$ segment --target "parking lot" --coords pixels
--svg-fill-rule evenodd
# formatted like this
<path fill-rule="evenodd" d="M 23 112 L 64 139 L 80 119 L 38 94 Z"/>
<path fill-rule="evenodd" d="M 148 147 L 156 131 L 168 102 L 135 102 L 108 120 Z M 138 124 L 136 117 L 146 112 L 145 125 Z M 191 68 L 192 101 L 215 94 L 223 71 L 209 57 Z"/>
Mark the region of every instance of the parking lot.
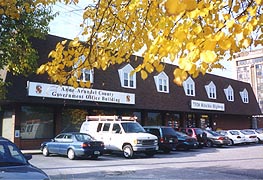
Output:
<path fill-rule="evenodd" d="M 133 159 L 124 159 L 121 154 L 107 154 L 101 157 L 97 160 L 84 159 L 76 160 L 70 160 L 66 157 L 56 156 L 45 157 L 40 154 L 35 154 L 30 162 L 43 170 L 53 179 L 113 179 L 150 179 L 154 180 L 169 179 L 253 179 L 263 179 L 263 144 L 252 144 L 248 145 L 228 146 L 220 148 L 206 148 L 187 151 L 174 151 L 168 154 L 158 153 L 152 158 L 148 158 L 143 155 L 138 155 Z"/>

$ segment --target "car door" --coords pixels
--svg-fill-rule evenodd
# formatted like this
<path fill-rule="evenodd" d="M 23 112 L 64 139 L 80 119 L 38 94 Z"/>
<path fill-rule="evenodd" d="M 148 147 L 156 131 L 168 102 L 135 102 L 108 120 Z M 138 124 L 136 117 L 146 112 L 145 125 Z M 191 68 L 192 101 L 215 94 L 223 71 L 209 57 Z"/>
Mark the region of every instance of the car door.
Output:
<path fill-rule="evenodd" d="M 60 145 L 63 141 L 64 134 L 59 134 L 59 135 L 55 137 L 52 141 L 53 142 L 49 142 L 48 145 L 48 149 L 50 153 L 59 154 L 59 147 Z"/>
<path fill-rule="evenodd" d="M 111 138 L 110 133 L 110 129 L 111 123 L 109 123 L 105 122 L 105 124 L 104 122 L 101 130 L 99 133 L 100 133 L 100 138 L 101 136 L 100 140 L 104 142 L 104 145 L 106 149 L 111 149 L 110 146 L 110 140 Z"/>
<path fill-rule="evenodd" d="M 73 142 L 73 135 L 71 134 L 65 134 L 63 137 L 62 141 L 59 146 L 59 154 L 64 155 L 68 154 L 67 153 L 68 148 Z"/>
<path fill-rule="evenodd" d="M 110 129 L 109 146 L 111 150 L 121 150 L 123 141 L 122 139 L 123 137 L 123 133 L 121 127 L 119 123 L 113 123 L 113 124 Z"/>

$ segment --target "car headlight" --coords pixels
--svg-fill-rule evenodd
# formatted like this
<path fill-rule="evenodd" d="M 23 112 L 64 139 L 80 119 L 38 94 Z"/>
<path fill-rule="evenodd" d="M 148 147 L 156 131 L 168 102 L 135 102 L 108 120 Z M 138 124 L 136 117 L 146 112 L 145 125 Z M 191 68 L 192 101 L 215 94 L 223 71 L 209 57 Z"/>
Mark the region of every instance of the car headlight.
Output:
<path fill-rule="evenodd" d="M 156 139 L 155 138 L 154 144 L 157 145 L 158 144 L 158 140 Z"/>
<path fill-rule="evenodd" d="M 142 144 L 142 140 L 135 139 L 134 142 L 134 144 Z"/>

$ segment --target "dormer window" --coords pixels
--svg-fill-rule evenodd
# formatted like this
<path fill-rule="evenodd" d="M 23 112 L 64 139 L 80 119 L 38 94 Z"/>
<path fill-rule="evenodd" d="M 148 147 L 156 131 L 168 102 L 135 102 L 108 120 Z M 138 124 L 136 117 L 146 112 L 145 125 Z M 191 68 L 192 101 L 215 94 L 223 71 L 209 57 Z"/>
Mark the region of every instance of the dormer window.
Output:
<path fill-rule="evenodd" d="M 92 69 L 88 69 L 84 68 L 82 69 L 77 72 L 76 71 L 77 81 L 88 82 L 93 83 L 94 81 L 94 70 Z M 82 56 L 79 58 L 79 62 L 77 63 L 83 63 L 85 60 L 85 56 Z M 72 67 L 77 68 L 78 68 L 79 64 L 77 64 Z"/>
<path fill-rule="evenodd" d="M 157 90 L 159 92 L 169 93 L 169 79 L 165 72 L 162 72 L 156 76 L 154 76 L 154 79 Z"/>
<path fill-rule="evenodd" d="M 216 87 L 214 83 L 213 82 L 212 80 L 208 85 L 205 86 L 206 91 L 208 96 L 208 98 L 212 99 L 216 99 Z"/>
<path fill-rule="evenodd" d="M 183 86 L 185 94 L 185 95 L 190 96 L 195 96 L 195 83 L 191 77 L 189 77 L 183 82 Z"/>
<path fill-rule="evenodd" d="M 248 92 L 245 88 L 244 90 L 240 92 L 241 100 L 242 98 L 243 103 L 249 103 Z"/>
<path fill-rule="evenodd" d="M 129 64 L 127 64 L 127 65 L 123 67 L 124 68 L 118 70 L 119 74 L 120 82 L 121 82 L 121 86 L 125 88 L 134 88 L 135 90 L 136 86 L 136 73 L 132 74 L 130 73 L 135 69 Z"/>
<path fill-rule="evenodd" d="M 225 90 L 224 88 L 224 92 L 227 100 L 230 101 L 234 101 L 234 93 L 233 89 L 231 85 L 229 85 Z"/>

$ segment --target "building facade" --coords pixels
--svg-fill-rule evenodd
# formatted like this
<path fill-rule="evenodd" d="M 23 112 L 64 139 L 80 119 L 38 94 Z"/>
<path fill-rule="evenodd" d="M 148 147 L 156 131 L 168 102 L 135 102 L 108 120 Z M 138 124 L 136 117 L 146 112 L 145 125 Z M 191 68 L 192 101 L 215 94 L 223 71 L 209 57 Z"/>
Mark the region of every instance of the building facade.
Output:
<path fill-rule="evenodd" d="M 249 51 L 251 52 L 245 52 L 239 53 L 235 55 L 235 63 L 237 76 L 237 80 L 239 80 L 245 82 L 250 83 L 252 87 L 259 104 L 262 113 L 263 111 L 263 49 L 258 49 L 260 50 Z"/>
<path fill-rule="evenodd" d="M 134 74 L 130 76 L 130 73 L 143 59 L 139 57 L 132 56 L 130 62 L 119 65 L 112 65 L 105 71 L 96 69 L 92 70 L 87 70 L 83 69 L 81 79 L 92 82 L 92 88 L 74 88 L 66 85 L 60 86 L 51 82 L 47 75 L 40 75 L 32 74 L 26 77 L 20 76 L 14 76 L 8 72 L 6 75 L 6 81 L 11 82 L 6 100 L 1 101 L 0 125 L 1 135 L 12 140 L 22 149 L 34 149 L 40 147 L 40 143 L 53 137 L 60 132 L 73 131 L 79 131 L 81 124 L 88 115 L 107 115 L 130 116 L 137 116 L 140 124 L 145 125 L 162 125 L 171 126 L 177 129 L 185 127 L 197 127 L 204 128 L 208 125 L 214 129 L 237 129 L 257 127 L 262 124 L 253 115 L 260 115 L 260 109 L 250 84 L 210 74 L 202 75 L 195 79 L 190 77 L 180 86 L 173 83 L 173 75 L 174 65 L 166 64 L 164 72 L 150 74 L 146 80 L 142 80 L 139 75 Z M 56 44 L 64 39 L 54 36 L 48 35 L 45 40 L 33 39 L 32 44 L 39 53 L 39 66 L 47 61 L 49 52 L 55 48 Z"/>

